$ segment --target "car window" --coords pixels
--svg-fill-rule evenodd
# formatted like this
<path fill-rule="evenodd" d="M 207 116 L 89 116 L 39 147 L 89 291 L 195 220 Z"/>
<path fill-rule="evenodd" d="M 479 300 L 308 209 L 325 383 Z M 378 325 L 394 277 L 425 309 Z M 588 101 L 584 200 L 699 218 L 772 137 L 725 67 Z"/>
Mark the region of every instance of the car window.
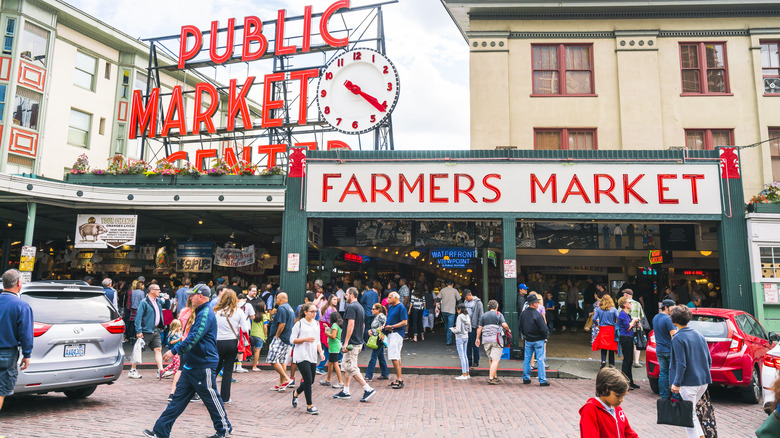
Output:
<path fill-rule="evenodd" d="M 740 314 L 735 316 L 735 320 L 737 324 L 737 325 L 742 332 L 752 335 L 752 328 L 746 318 L 744 314 Z"/>
<path fill-rule="evenodd" d="M 688 326 L 694 329 L 707 338 L 724 338 L 728 336 L 728 327 L 724 318 L 705 315 L 698 315 L 694 314 Z"/>
<path fill-rule="evenodd" d="M 102 323 L 116 320 L 119 316 L 104 294 L 97 294 L 77 292 L 58 292 L 30 292 L 22 294 L 21 298 L 32 307 L 34 321 L 47 324 L 90 323 Z"/>
<path fill-rule="evenodd" d="M 759 322 L 754 319 L 751 315 L 745 315 L 746 321 L 750 324 L 751 328 L 750 334 L 757 337 L 768 340 L 769 339 L 768 335 Z"/>

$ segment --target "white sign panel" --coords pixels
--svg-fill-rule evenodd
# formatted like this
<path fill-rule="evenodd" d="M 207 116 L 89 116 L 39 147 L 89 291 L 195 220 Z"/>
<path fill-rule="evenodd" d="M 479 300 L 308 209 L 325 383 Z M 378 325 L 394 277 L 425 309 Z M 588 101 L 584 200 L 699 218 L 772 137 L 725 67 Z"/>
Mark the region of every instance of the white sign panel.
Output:
<path fill-rule="evenodd" d="M 251 265 L 255 263 L 255 256 L 254 245 L 252 245 L 242 249 L 232 248 L 216 248 L 214 260 L 214 264 L 218 266 L 229 267 L 239 267 Z"/>
<path fill-rule="evenodd" d="M 115 248 L 125 245 L 135 245 L 137 226 L 137 215 L 78 215 L 77 220 L 74 246 L 77 248 L 96 248 L 100 249 Z"/>
<path fill-rule="evenodd" d="M 768 304 L 780 304 L 780 298 L 778 295 L 778 287 L 777 283 L 763 283 L 764 293 L 764 302 Z"/>
<path fill-rule="evenodd" d="M 287 272 L 298 272 L 300 269 L 300 253 L 288 253 L 287 268 Z"/>
<path fill-rule="evenodd" d="M 472 163 L 468 162 L 430 163 L 384 162 L 352 163 L 310 162 L 307 171 L 306 210 L 312 212 L 345 212 L 356 211 L 391 212 L 532 212 L 587 213 L 686 214 L 722 214 L 718 165 L 677 164 L 573 163 Z"/>
<path fill-rule="evenodd" d="M 517 278 L 517 271 L 516 260 L 504 260 L 504 278 Z"/>

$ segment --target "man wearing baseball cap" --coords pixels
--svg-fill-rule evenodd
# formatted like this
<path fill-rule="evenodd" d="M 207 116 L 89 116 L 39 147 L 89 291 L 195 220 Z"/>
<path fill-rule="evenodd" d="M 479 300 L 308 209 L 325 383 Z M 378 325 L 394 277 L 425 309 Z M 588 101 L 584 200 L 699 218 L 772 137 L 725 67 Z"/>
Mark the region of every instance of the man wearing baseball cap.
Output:
<path fill-rule="evenodd" d="M 216 433 L 211 438 L 225 437 L 232 433 L 232 427 L 227 417 L 222 399 L 216 388 L 216 370 L 219 358 L 216 345 L 217 323 L 213 309 L 208 305 L 211 295 L 211 290 L 207 285 L 200 283 L 188 292 L 194 306 L 194 318 L 188 336 L 165 353 L 164 360 L 169 362 L 174 354 L 179 354 L 183 363 L 181 375 L 172 398 L 167 407 L 155 424 L 152 430 L 143 430 L 146 437 L 168 438 L 173 424 L 189 404 L 190 400 L 197 392 L 210 414 Z"/>
<path fill-rule="evenodd" d="M 656 351 L 659 367 L 659 391 L 662 398 L 667 399 L 670 397 L 670 392 L 669 373 L 671 357 L 671 343 L 672 337 L 677 331 L 669 316 L 671 308 L 675 306 L 675 302 L 670 299 L 664 299 L 660 306 L 660 312 L 653 319 L 652 325 L 653 325 L 656 344 Z"/>

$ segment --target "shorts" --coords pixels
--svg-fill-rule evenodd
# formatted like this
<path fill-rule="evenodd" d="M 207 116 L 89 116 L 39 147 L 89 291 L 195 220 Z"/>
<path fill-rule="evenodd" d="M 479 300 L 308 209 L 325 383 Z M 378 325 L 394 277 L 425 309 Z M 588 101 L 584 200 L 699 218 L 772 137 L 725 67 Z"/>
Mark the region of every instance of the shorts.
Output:
<path fill-rule="evenodd" d="M 291 346 L 288 344 L 286 344 L 278 338 L 274 337 L 271 341 L 269 345 L 269 351 L 267 357 L 267 363 L 277 363 L 286 364 L 290 362 L 291 358 Z"/>
<path fill-rule="evenodd" d="M 359 375 L 360 371 L 358 367 L 358 357 L 360 352 L 362 348 L 362 345 L 353 345 L 353 350 L 347 350 L 343 357 L 342 366 L 344 372 L 346 376 L 352 376 Z"/>
<path fill-rule="evenodd" d="M 261 338 L 260 337 L 250 336 L 250 344 L 251 344 L 253 348 L 262 349 L 263 346 L 265 341 Z"/>
<path fill-rule="evenodd" d="M 328 356 L 328 362 L 331 363 L 336 363 L 339 361 L 339 357 L 340 353 L 329 353 Z"/>
<path fill-rule="evenodd" d="M 484 348 L 489 359 L 496 361 L 500 360 L 503 353 L 503 348 L 498 343 L 494 342 L 489 342 L 484 344 Z"/>
<path fill-rule="evenodd" d="M 143 338 L 145 343 L 145 347 L 154 350 L 162 347 L 161 338 L 159 329 L 155 329 L 154 333 L 143 333 Z"/>
<path fill-rule="evenodd" d="M 13 394 L 17 379 L 19 370 L 18 362 L 19 354 L 18 348 L 7 348 L 3 349 L 0 349 L 0 396 L 9 396 Z"/>
<path fill-rule="evenodd" d="M 387 335 L 387 350 L 388 360 L 401 360 L 401 352 L 403 344 L 403 337 L 395 331 Z"/>

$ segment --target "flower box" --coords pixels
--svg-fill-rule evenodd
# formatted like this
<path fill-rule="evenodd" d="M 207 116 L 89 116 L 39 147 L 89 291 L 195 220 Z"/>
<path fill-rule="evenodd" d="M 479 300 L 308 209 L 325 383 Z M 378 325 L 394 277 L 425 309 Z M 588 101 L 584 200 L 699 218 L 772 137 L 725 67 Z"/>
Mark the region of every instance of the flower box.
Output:
<path fill-rule="evenodd" d="M 747 205 L 747 209 L 748 213 L 761 213 L 780 214 L 780 204 L 776 203 L 751 203 Z"/>
<path fill-rule="evenodd" d="M 66 181 L 75 184 L 99 186 L 143 187 L 154 186 L 177 186 L 191 188 L 211 188 L 228 187 L 239 188 L 243 187 L 250 188 L 260 188 L 271 187 L 282 188 L 285 184 L 285 175 L 203 175 L 199 176 L 185 175 L 122 175 L 66 174 Z"/>
<path fill-rule="evenodd" d="M 113 186 L 134 187 L 154 185 L 172 185 L 175 177 L 168 175 L 115 175 L 107 174 L 101 175 L 87 174 L 66 174 L 66 181 L 72 183 L 84 185 L 103 186 Z"/>

